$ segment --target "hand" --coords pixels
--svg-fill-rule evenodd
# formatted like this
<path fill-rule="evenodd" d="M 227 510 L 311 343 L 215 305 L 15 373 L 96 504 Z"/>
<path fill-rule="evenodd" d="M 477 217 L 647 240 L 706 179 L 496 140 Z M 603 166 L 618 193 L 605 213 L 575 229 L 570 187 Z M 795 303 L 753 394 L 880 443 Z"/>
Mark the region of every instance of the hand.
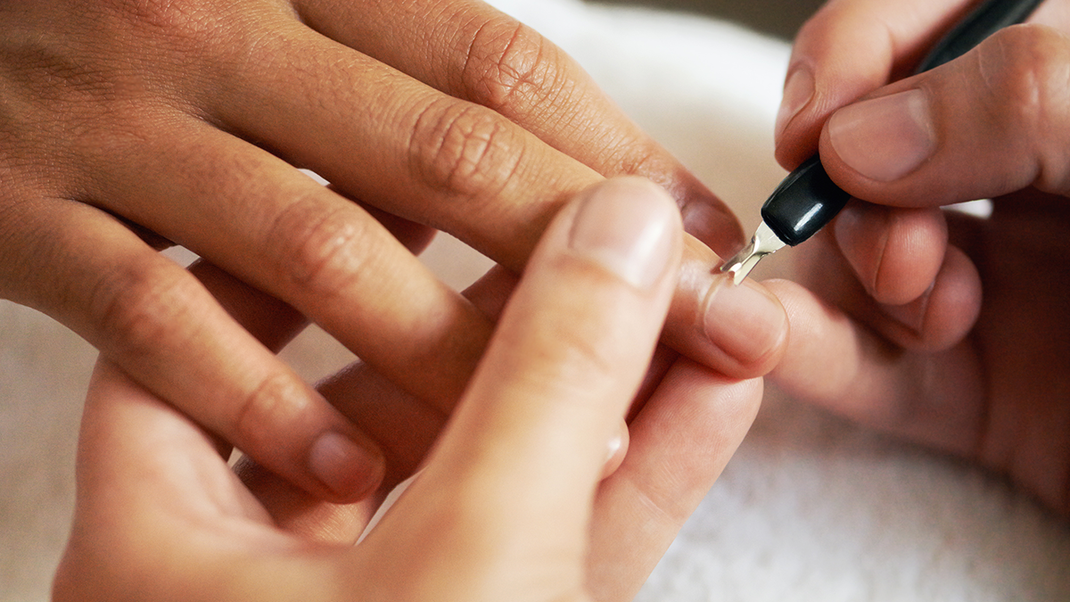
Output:
<path fill-rule="evenodd" d="M 674 194 L 692 231 L 722 254 L 738 246 L 742 232 L 723 205 L 662 148 L 638 130 L 568 57 L 534 32 L 478 1 L 201 0 L 157 1 L 13 0 L 0 7 L 0 295 L 44 311 L 83 335 L 136 381 L 306 490 L 338 501 L 356 499 L 374 479 L 379 454 L 356 429 L 238 325 L 194 278 L 153 250 L 178 243 L 308 316 L 381 372 L 447 412 L 460 395 L 491 333 L 491 321 L 426 271 L 409 250 L 425 243 L 431 230 L 400 222 L 414 240 L 407 250 L 373 217 L 391 214 L 451 232 L 513 270 L 520 270 L 549 219 L 571 194 L 607 175 L 634 173 L 649 176 Z M 692 239 L 666 340 L 700 361 L 737 377 L 765 373 L 783 347 L 785 321 L 759 320 L 755 328 L 739 328 L 742 316 L 783 314 L 774 297 L 756 287 L 730 292 L 708 272 L 718 259 Z M 340 468 L 360 460 L 368 466 L 368 478 L 339 480 Z M 309 167 L 333 183 L 326 189 L 295 169 Z M 264 313 L 292 311 L 272 301 Z"/>
<path fill-rule="evenodd" d="M 474 379 L 428 458 L 420 460 L 442 422 L 436 408 L 398 390 L 363 366 L 342 374 L 324 391 L 334 402 L 374 404 L 388 420 L 365 425 L 386 451 L 396 482 L 423 461 L 419 477 L 365 540 L 352 547 L 376 503 L 337 506 L 321 502 L 260 470 L 244 470 L 248 488 L 232 474 L 207 433 L 104 361 L 98 368 L 88 399 L 79 448 L 78 501 L 74 529 L 53 591 L 57 600 L 273 600 L 277 599 L 498 600 L 630 599 L 733 452 L 752 421 L 761 393 L 761 380 L 732 381 L 660 348 L 654 370 L 640 387 L 668 306 L 682 249 L 678 214 L 671 200 L 657 188 L 635 179 L 612 181 L 584 194 L 552 223 L 509 302 Z M 468 293 L 480 308 L 495 314 L 516 278 L 498 269 Z M 243 323 L 260 300 L 221 273 L 202 266 L 200 274 L 213 291 L 227 290 Z M 620 467 L 603 480 L 609 442 L 615 439 L 638 387 L 637 405 L 631 409 L 629 450 Z M 264 336 L 275 326 L 254 321 L 248 327 Z"/>
<path fill-rule="evenodd" d="M 1070 129 L 1066 73 L 1070 64 L 1070 3 L 1048 1 L 1033 16 L 1033 24 L 1007 28 L 959 59 L 927 73 L 894 82 L 967 7 L 965 2 L 879 2 L 833 1 L 802 29 L 794 50 L 779 129 L 778 157 L 788 167 L 819 146 L 823 164 L 835 182 L 865 203 L 853 201 L 816 243 L 799 251 L 796 278 L 821 298 L 785 282 L 772 285 L 787 307 L 792 326 L 788 353 L 774 376 L 789 392 L 862 422 L 968 458 L 1007 475 L 1058 512 L 1070 515 L 1070 449 L 1065 445 L 1070 418 L 1070 247 L 1065 233 L 1070 229 L 1070 173 L 1065 140 Z M 986 219 L 937 210 L 939 206 L 979 198 L 994 198 L 991 216 Z"/>

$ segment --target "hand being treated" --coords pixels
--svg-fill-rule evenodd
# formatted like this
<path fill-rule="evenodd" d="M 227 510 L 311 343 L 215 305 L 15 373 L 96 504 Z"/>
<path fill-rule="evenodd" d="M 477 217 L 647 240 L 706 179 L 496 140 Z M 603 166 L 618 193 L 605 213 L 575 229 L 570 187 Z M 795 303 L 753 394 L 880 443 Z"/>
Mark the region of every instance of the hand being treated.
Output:
<path fill-rule="evenodd" d="M 435 228 L 449 231 L 512 271 L 520 272 L 548 221 L 571 195 L 609 175 L 646 175 L 673 194 L 689 229 L 681 278 L 665 340 L 698 361 L 735 377 L 757 376 L 772 368 L 786 338 L 786 320 L 777 299 L 755 284 L 736 290 L 709 272 L 718 259 L 700 239 L 722 255 L 740 246 L 741 229 L 719 200 L 621 113 L 576 64 L 541 36 L 483 3 L 472 0 L 11 0 L 0 5 L 0 296 L 40 309 L 81 334 L 135 381 L 305 490 L 338 501 L 357 499 L 366 480 L 339 478 L 339 467 L 362 461 L 373 473 L 381 459 L 372 443 L 228 315 L 197 280 L 154 249 L 177 243 L 285 304 L 267 303 L 262 320 L 295 307 L 387 377 L 447 412 L 459 397 L 493 329 L 490 319 L 431 275 L 373 214 L 407 232 L 416 249 Z M 308 168 L 332 182 L 324 188 L 296 168 Z"/>
<path fill-rule="evenodd" d="M 791 324 L 789 350 L 773 376 L 791 393 L 874 426 L 976 461 L 1013 479 L 1054 510 L 1070 515 L 1070 303 L 1070 78 L 1070 2 L 1044 1 L 1026 24 L 1003 29 L 961 58 L 923 74 L 900 80 L 945 31 L 975 4 L 960 0 L 920 1 L 833 0 L 801 30 L 794 47 L 778 126 L 778 159 L 789 168 L 817 150 L 832 180 L 856 198 L 814 244 L 798 251 L 797 279 L 816 294 L 784 282 L 771 285 L 787 307 Z M 992 198 L 991 216 L 980 217 L 939 209 L 955 202 Z"/>
<path fill-rule="evenodd" d="M 761 380 L 732 380 L 655 345 L 672 295 L 683 248 L 678 210 L 664 191 L 635 177 L 597 185 L 566 206 L 549 227 L 518 285 L 513 275 L 497 268 L 467 292 L 474 304 L 500 320 L 469 387 L 438 437 L 444 418 L 433 405 L 417 400 L 363 365 L 339 374 L 323 391 L 340 408 L 368 406 L 366 430 L 384 450 L 390 470 L 380 494 L 421 466 L 418 478 L 363 541 L 353 546 L 382 496 L 352 505 L 325 504 L 253 465 L 232 473 L 212 436 L 102 359 L 87 400 L 79 448 L 77 509 L 71 539 L 54 587 L 55 600 L 269 601 L 274 600 L 629 600 L 724 466 L 751 424 L 762 392 Z M 267 341 L 277 325 L 254 319 L 261 294 L 244 288 L 221 271 L 203 265 L 194 269 L 214 293 L 226 296 L 237 319 Z"/>

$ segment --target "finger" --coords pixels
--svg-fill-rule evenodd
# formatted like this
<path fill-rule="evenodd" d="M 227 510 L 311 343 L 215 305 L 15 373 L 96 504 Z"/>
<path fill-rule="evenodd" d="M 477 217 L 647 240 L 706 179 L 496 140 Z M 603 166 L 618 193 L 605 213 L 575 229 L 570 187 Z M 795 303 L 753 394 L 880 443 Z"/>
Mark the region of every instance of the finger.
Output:
<path fill-rule="evenodd" d="M 761 379 L 742 381 L 727 379 L 685 358 L 680 358 L 663 378 L 659 387 L 630 425 L 631 446 L 622 466 L 600 486 L 596 499 L 591 531 L 591 545 L 588 563 L 588 584 L 597 600 L 632 600 L 679 531 L 717 479 L 749 429 L 757 412 L 762 393 Z"/>
<path fill-rule="evenodd" d="M 335 500 L 353 499 L 376 485 L 382 462 L 373 445 L 283 363 L 234 322 L 198 281 L 175 263 L 160 256 L 112 218 L 85 205 L 59 200 L 15 204 L 10 215 L 20 226 L 3 247 L 3 282 L 21 284 L 9 294 L 14 300 L 41 309 L 76 331 L 160 396 L 174 400 L 178 407 L 209 429 L 313 494 Z M 288 326 L 278 333 L 277 344 L 298 330 L 302 322 L 289 308 L 269 302 L 261 304 L 261 321 L 279 316 Z"/>
<path fill-rule="evenodd" d="M 896 346 L 919 352 L 943 351 L 959 343 L 969 332 L 975 323 L 980 309 L 982 293 L 980 278 L 972 261 L 957 247 L 935 242 L 918 253 L 917 260 L 908 253 L 913 245 L 892 243 L 887 258 L 882 258 L 880 263 L 898 263 L 902 265 L 902 285 L 920 291 L 916 297 L 904 296 L 891 302 L 879 300 L 857 275 L 857 269 L 844 257 L 830 235 L 823 233 L 820 239 L 795 254 L 793 277 L 798 283 L 817 293 L 820 298 L 870 328 Z M 865 245 L 882 242 L 875 239 L 859 243 Z M 904 252 L 898 258 L 890 256 L 897 252 Z M 935 265 L 935 274 L 926 275 Z M 865 249 L 860 254 L 869 255 Z"/>
<path fill-rule="evenodd" d="M 292 305 L 389 378 L 405 384 L 414 393 L 449 409 L 459 396 L 490 333 L 490 322 L 438 279 L 380 223 L 368 213 L 277 158 L 238 139 L 202 125 L 185 122 L 177 129 L 158 128 L 158 142 L 141 142 L 140 160 L 118 165 L 101 165 L 98 194 L 119 212 L 168 236 L 247 282 Z M 145 152 L 144 146 L 159 143 L 159 152 Z"/>
<path fill-rule="evenodd" d="M 963 343 L 941 352 L 928 354 L 905 353 L 800 286 L 786 281 L 773 281 L 768 284 L 783 301 L 791 321 L 791 334 L 786 355 L 770 375 L 774 382 L 791 396 L 825 408 L 855 421 L 917 442 L 962 455 L 972 453 L 976 448 L 982 425 L 985 393 L 978 359 L 971 344 Z"/>
<path fill-rule="evenodd" d="M 483 2 L 461 1 L 442 3 L 433 10 L 418 2 L 342 2 L 335 0 L 311 0 L 299 2 L 303 20 L 318 31 L 454 97 L 488 107 L 538 137 L 549 146 L 607 176 L 634 174 L 649 178 L 668 190 L 680 205 L 686 229 L 721 253 L 733 251 L 742 241 L 742 232 L 727 207 L 661 146 L 640 130 L 597 86 L 572 58 L 534 31 Z"/>
<path fill-rule="evenodd" d="M 1070 61 L 1070 40 L 1063 34 L 1042 25 L 1021 25 L 1002 30 L 959 59 L 930 72 L 888 86 L 870 98 L 835 112 L 821 136 L 821 154 L 828 173 L 848 192 L 871 201 L 902 206 L 938 206 L 964 200 L 995 197 L 1031 186 L 1060 195 L 1070 192 L 1070 171 L 1065 136 L 1070 127 L 1070 113 L 1064 101 L 1068 93 L 1065 71 Z M 863 148 L 862 144 L 877 144 L 878 148 Z"/>
<path fill-rule="evenodd" d="M 364 56 L 281 22 L 278 46 L 269 56 L 284 56 L 289 66 L 250 64 L 228 74 L 216 117 L 252 139 L 269 140 L 292 162 L 310 166 L 352 196 L 413 221 L 446 230 L 508 268 L 520 272 L 546 224 L 566 199 L 602 177 L 591 168 L 558 152 L 521 127 L 488 108 L 449 97 Z M 773 297 L 745 287 L 756 304 L 711 303 L 728 280 L 710 274 L 721 261 L 696 239 L 687 245 L 689 275 L 680 291 L 683 302 L 673 306 L 669 327 L 674 347 L 732 376 L 754 376 L 770 369 L 782 346 L 786 321 Z M 309 81 L 293 79 L 296 74 L 331 73 L 313 82 L 317 86 L 331 84 L 330 92 L 317 90 L 327 108 L 306 109 Z M 747 337 L 736 329 L 708 327 L 732 322 L 755 324 Z M 724 306 L 714 319 L 705 319 L 714 305 Z M 306 135 L 309 130 L 323 133 L 313 141 Z M 765 319 L 753 321 L 755 307 Z M 346 101 L 337 107 L 329 101 L 338 98 Z M 361 107 L 356 120 L 350 107 Z M 352 66 L 339 72 L 337 64 Z"/>
<path fill-rule="evenodd" d="M 357 362 L 319 384 L 317 389 L 342 413 L 353 420 L 383 451 L 386 469 L 377 494 L 363 503 L 346 505 L 329 504 L 289 485 L 277 476 L 251 461 L 244 461 L 235 467 L 243 482 L 264 506 L 278 525 L 288 531 L 317 541 L 354 543 L 386 495 L 416 471 L 446 422 L 448 415 L 432 405 L 409 394 L 364 363 Z M 513 273 L 500 267 L 495 267 L 464 291 L 464 295 L 490 319 L 497 320 L 518 280 Z"/>
<path fill-rule="evenodd" d="M 481 366 L 427 467 L 405 497 L 364 543 L 372 543 L 380 530 L 389 529 L 391 518 L 409 513 L 408 521 L 428 519 L 484 541 L 523 536 L 535 554 L 545 553 L 545 545 L 581 561 L 591 498 L 606 461 L 606 443 L 613 438 L 650 360 L 668 303 L 681 245 L 678 213 L 669 197 L 647 181 L 628 179 L 607 182 L 583 195 L 554 222 L 509 303 Z"/>
<path fill-rule="evenodd" d="M 857 201 L 849 204 L 836 218 L 832 232 L 837 244 L 868 294 L 880 303 L 894 306 L 908 304 L 930 290 L 943 261 L 948 238 L 946 221 L 940 209 L 895 209 Z"/>
<path fill-rule="evenodd" d="M 264 554 L 273 549 L 285 549 L 286 543 L 274 530 L 266 513 L 242 487 L 215 449 L 212 437 L 192 424 L 184 415 L 140 387 L 114 366 L 102 360 L 94 372 L 86 402 L 78 444 L 77 480 L 78 496 L 70 540 L 54 581 L 53 594 L 57 600 L 109 600 L 144 596 L 148 599 L 173 599 L 178 591 L 188 599 L 203 599 L 192 590 L 206 583 L 219 584 L 226 571 L 233 571 L 235 552 Z M 218 542 L 225 539 L 228 561 L 222 561 Z"/>
<path fill-rule="evenodd" d="M 952 27 L 972 5 L 971 0 L 947 0 L 940 2 L 917 0 L 886 2 L 879 0 L 834 0 L 827 3 L 800 29 L 793 46 L 781 107 L 776 122 L 776 155 L 779 162 L 791 170 L 817 151 L 821 129 L 831 113 L 910 71 L 941 35 Z"/>

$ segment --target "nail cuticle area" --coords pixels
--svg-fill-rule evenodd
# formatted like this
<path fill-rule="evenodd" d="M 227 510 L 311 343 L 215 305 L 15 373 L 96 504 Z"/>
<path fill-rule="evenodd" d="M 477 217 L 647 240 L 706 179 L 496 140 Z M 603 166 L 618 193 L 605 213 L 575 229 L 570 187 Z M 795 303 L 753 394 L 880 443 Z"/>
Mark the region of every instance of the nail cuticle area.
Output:
<path fill-rule="evenodd" d="M 778 300 L 748 280 L 736 287 L 728 277 L 715 277 L 703 301 L 698 327 L 707 340 L 743 365 L 755 365 L 763 362 L 780 347 L 786 335 L 786 315 Z"/>

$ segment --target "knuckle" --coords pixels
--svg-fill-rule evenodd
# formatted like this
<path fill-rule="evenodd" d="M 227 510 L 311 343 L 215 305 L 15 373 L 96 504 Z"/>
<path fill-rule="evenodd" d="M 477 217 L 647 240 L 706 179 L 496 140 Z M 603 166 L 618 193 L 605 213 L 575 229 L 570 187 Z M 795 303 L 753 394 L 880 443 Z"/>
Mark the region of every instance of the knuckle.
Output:
<path fill-rule="evenodd" d="M 244 396 L 234 409 L 230 431 L 250 453 L 277 446 L 280 432 L 279 425 L 291 425 L 288 430 L 293 431 L 293 425 L 301 423 L 300 418 L 311 409 L 311 399 L 306 393 L 306 388 L 298 378 L 286 372 L 277 372 L 263 379 L 251 392 Z"/>
<path fill-rule="evenodd" d="M 1066 98 L 1070 97 L 1070 47 L 1063 35 L 1047 27 L 1025 25 L 1008 28 L 996 34 L 991 49 L 981 53 L 981 69 L 1002 123 L 1007 130 L 1009 140 L 1019 139 L 1028 147 L 1022 150 L 1038 160 L 1037 185 L 1044 189 L 1065 189 L 1070 173 L 1066 166 L 1070 163 L 1070 151 L 1065 146 L 1062 135 L 1070 126 L 1070 111 L 1066 110 Z"/>
<path fill-rule="evenodd" d="M 1030 26 L 1016 26 L 994 34 L 992 44 L 983 46 L 979 57 L 981 73 L 995 103 L 1002 113 L 1006 127 L 1031 133 L 1039 133 L 1052 126 L 1052 110 L 1063 106 L 1070 89 L 1070 74 L 1066 66 L 1069 59 L 1066 42 L 1059 34 L 1044 27 Z"/>
<path fill-rule="evenodd" d="M 674 163 L 666 152 L 654 140 L 643 137 L 632 137 L 621 141 L 615 150 L 617 157 L 615 162 L 618 170 L 617 174 L 626 175 L 638 175 L 648 178 L 666 189 L 672 190 L 673 177 L 679 177 L 679 172 L 682 168 Z"/>
<path fill-rule="evenodd" d="M 513 177 L 519 168 L 523 152 L 523 143 L 509 123 L 496 113 L 478 105 L 440 100 L 432 103 L 417 119 L 409 146 L 411 169 L 433 189 L 443 189 L 470 199 L 489 199 L 497 197 Z"/>
<path fill-rule="evenodd" d="M 566 79 L 560 76 L 564 58 L 561 52 L 534 30 L 508 17 L 501 17 L 484 23 L 473 36 L 462 74 L 465 90 L 474 101 L 506 114 L 524 114 L 535 108 L 556 106 L 553 99 L 564 92 Z"/>
<path fill-rule="evenodd" d="M 338 296 L 358 281 L 368 258 L 361 250 L 366 226 L 358 220 L 349 219 L 345 211 L 325 207 L 314 200 L 305 199 L 293 202 L 276 217 L 266 240 L 269 245 L 279 242 L 275 247 L 276 271 L 297 291 L 306 291 L 314 294 L 320 299 Z"/>
<path fill-rule="evenodd" d="M 86 10 L 94 11 L 90 16 L 99 30 L 109 31 L 114 34 L 106 44 L 110 52 L 129 53 L 133 44 L 140 53 L 153 53 L 154 72 L 166 73 L 168 83 L 165 89 L 172 89 L 191 69 L 191 56 L 207 59 L 218 69 L 251 50 L 249 21 L 241 13 L 244 9 L 242 3 L 222 3 L 203 0 L 101 0 Z M 126 65 L 140 72 L 142 77 L 149 77 L 137 64 Z M 201 77 L 210 77 L 212 72 L 202 72 Z M 151 77 L 155 81 L 159 76 L 155 73 Z"/>
<path fill-rule="evenodd" d="M 620 356 L 614 351 L 622 347 L 612 344 L 607 344 L 608 340 L 616 338 L 613 333 L 604 332 L 601 328 L 561 328 L 556 331 L 556 336 L 561 338 L 567 360 L 560 362 L 563 370 L 572 371 L 579 367 L 579 372 L 570 375 L 564 382 L 588 383 L 590 378 L 604 378 L 612 381 L 619 372 Z"/>
<path fill-rule="evenodd" d="M 203 291 L 194 278 L 176 266 L 162 265 L 168 260 L 154 257 L 154 261 L 143 261 L 120 266 L 102 278 L 91 297 L 90 313 L 102 338 L 119 347 L 117 351 L 124 357 L 157 355 L 162 343 L 194 337 L 199 322 L 193 309 Z"/>
<path fill-rule="evenodd" d="M 135 24 L 138 29 L 146 29 L 156 34 L 181 37 L 197 34 L 199 39 L 215 21 L 211 16 L 217 12 L 203 2 L 196 0 L 185 2 L 176 2 L 172 0 L 105 0 L 98 4 L 100 8 L 122 22 Z"/>

